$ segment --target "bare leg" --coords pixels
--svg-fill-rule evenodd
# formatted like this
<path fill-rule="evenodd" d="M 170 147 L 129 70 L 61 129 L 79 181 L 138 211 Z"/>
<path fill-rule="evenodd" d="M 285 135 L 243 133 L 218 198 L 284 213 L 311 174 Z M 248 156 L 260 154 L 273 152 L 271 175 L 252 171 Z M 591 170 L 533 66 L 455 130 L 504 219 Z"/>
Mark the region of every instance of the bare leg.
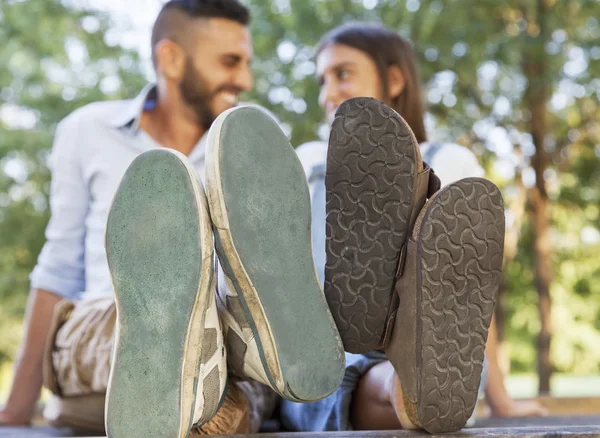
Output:
<path fill-rule="evenodd" d="M 351 406 L 351 415 L 353 428 L 361 430 L 390 430 L 402 428 L 411 430 L 416 428 L 408 418 L 405 411 L 400 382 L 390 362 L 386 361 L 372 367 L 361 379 L 353 395 L 353 400 Z"/>

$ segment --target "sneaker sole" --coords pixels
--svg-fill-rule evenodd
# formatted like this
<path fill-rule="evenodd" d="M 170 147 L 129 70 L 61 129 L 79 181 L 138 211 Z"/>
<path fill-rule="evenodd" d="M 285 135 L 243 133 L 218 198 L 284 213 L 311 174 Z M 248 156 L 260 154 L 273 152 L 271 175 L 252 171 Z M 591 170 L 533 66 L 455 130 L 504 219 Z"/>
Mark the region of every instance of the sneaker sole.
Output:
<path fill-rule="evenodd" d="M 412 263 L 416 266 L 407 271 L 417 273 L 399 284 L 400 305 L 392 338 L 387 353 L 400 378 L 409 416 L 430 433 L 453 432 L 464 427 L 476 405 L 488 332 L 494 309 L 502 267 L 505 222 L 503 200 L 497 187 L 487 180 L 476 178 L 468 178 L 447 186 L 436 193 L 423 209 L 417 220 L 407 255 L 407 266 Z M 415 362 L 411 364 L 407 357 L 413 357 Z"/>
<path fill-rule="evenodd" d="M 116 301 L 117 323 L 114 352 L 106 400 L 106 431 L 113 438 L 140 436 L 167 437 L 186 437 L 192 425 L 199 364 L 204 338 L 203 326 L 213 272 L 213 242 L 204 193 L 192 169 L 183 159 L 184 155 L 166 150 L 145 152 L 135 159 L 128 169 L 113 200 L 107 222 L 106 248 Z"/>
<path fill-rule="evenodd" d="M 341 382 L 344 372 L 344 351 L 318 279 L 312 255 L 310 201 L 306 177 L 296 154 L 278 125 L 263 111 L 249 106 L 229 110 L 217 118 L 209 133 L 207 153 L 207 195 L 216 237 L 219 260 L 234 285 L 257 343 L 261 361 L 272 388 L 282 396 L 294 401 L 316 401 L 333 393 Z"/>
<path fill-rule="evenodd" d="M 327 235 L 327 261 L 325 269 L 325 293 L 346 350 L 353 353 L 366 353 L 383 347 L 386 326 L 393 297 L 396 274 L 402 248 L 407 238 L 420 156 L 416 139 L 405 121 L 394 111 L 381 102 L 368 98 L 355 98 L 344 102 L 337 111 L 330 135 L 327 163 L 326 183 Z"/>

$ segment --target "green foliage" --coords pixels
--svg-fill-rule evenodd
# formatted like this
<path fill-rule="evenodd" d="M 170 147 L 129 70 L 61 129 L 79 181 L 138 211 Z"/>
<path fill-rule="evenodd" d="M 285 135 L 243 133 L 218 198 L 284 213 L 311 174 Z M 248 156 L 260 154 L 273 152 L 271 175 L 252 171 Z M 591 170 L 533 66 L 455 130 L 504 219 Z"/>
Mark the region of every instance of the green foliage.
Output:
<path fill-rule="evenodd" d="M 428 104 L 430 135 L 435 139 L 456 141 L 471 148 L 479 156 L 490 177 L 502 187 L 510 217 L 517 209 L 521 173 L 526 186 L 531 183 L 530 160 L 534 148 L 528 131 L 530 114 L 523 100 L 527 82 L 523 74 L 524 59 L 547 62 L 552 99 L 549 114 L 548 150 L 551 162 L 546 178 L 553 208 L 551 243 L 554 249 L 553 318 L 555 333 L 552 355 L 556 368 L 565 372 L 600 372 L 600 353 L 600 236 L 600 105 L 600 56 L 599 1 L 545 0 L 550 6 L 547 28 L 540 29 L 535 20 L 535 0 L 482 0 L 467 3 L 460 0 L 252 0 L 255 85 L 249 98 L 271 109 L 288 126 L 294 146 L 317 138 L 318 127 L 323 124 L 323 114 L 317 103 L 318 85 L 314 77 L 314 47 L 322 35 L 336 25 L 352 20 L 381 21 L 414 42 Z M 112 24 L 105 14 L 75 8 L 57 0 L 10 0 L 0 4 L 0 107 L 0 273 L 0 360 L 13 357 L 28 287 L 28 277 L 44 240 L 43 230 L 48 219 L 47 198 L 49 176 L 45 163 L 56 123 L 74 109 L 92 101 L 134 96 L 145 83 L 137 53 L 107 44 L 105 34 Z M 506 270 L 506 339 L 510 344 L 513 371 L 534 371 L 539 325 L 531 248 L 533 228 L 526 218 L 512 225 L 520 237 L 516 253 Z M 550 36 L 551 43 L 539 46 L 540 33 Z"/>
<path fill-rule="evenodd" d="M 95 100 L 123 98 L 134 94 L 144 83 L 136 53 L 107 45 L 103 36 L 111 24 L 107 15 L 67 7 L 58 1 L 42 0 L 0 2 L 0 83 L 0 188 L 0 334 L 0 361 L 13 358 L 15 354 L 29 286 L 28 276 L 34 266 L 44 241 L 44 231 L 48 218 L 48 194 L 49 174 L 46 163 L 56 124 L 64 117 L 75 109 Z"/>
<path fill-rule="evenodd" d="M 592 255 L 600 250 L 600 217 L 598 211 L 600 191 L 600 117 L 598 71 L 600 67 L 599 2 L 545 0 L 550 8 L 543 30 L 538 24 L 537 1 L 523 0 L 465 2 L 461 0 L 394 0 L 388 1 L 274 0 L 251 2 L 254 15 L 253 31 L 257 56 L 257 85 L 253 98 L 269 107 L 291 126 L 292 144 L 316 139 L 315 127 L 324 120 L 317 103 L 318 91 L 311 54 L 318 39 L 332 27 L 354 20 L 382 22 L 412 41 L 419 63 L 430 115 L 430 136 L 436 139 L 456 141 L 469 147 L 477 154 L 493 180 L 502 187 L 511 219 L 519 207 L 517 199 L 522 187 L 518 181 L 523 173 L 526 186 L 532 185 L 530 160 L 535 150 L 529 130 L 531 115 L 524 99 L 528 83 L 522 68 L 525 62 L 547 63 L 546 77 L 536 79 L 548 84 L 552 98 L 548 116 L 549 131 L 546 140 L 550 161 L 546 179 L 553 209 L 551 246 L 555 249 L 553 263 L 556 274 L 553 285 L 555 342 L 551 353 L 558 371 L 600 372 L 600 357 L 594 352 L 600 340 L 597 290 L 600 261 Z M 517 372 L 534 371 L 536 367 L 536 337 L 540 327 L 537 306 L 532 245 L 533 229 L 526 216 L 509 226 L 520 236 L 516 254 L 506 269 L 507 289 L 503 299 L 507 318 L 506 340 L 510 343 L 512 369 Z M 276 53 L 284 43 L 294 56 L 281 59 Z M 306 102 L 306 112 L 294 113 L 294 101 Z M 575 273 L 563 270 L 564 266 L 575 266 Z M 540 43 L 542 37 L 551 40 L 548 44 Z"/>

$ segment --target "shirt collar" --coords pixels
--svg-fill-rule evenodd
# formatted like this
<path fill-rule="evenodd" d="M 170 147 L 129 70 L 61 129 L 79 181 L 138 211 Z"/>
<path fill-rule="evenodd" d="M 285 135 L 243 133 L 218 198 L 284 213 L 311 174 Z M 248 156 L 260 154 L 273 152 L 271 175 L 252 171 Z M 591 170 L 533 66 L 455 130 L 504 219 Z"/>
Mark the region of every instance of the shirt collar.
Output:
<path fill-rule="evenodd" d="M 108 121 L 112 127 L 126 130 L 132 135 L 138 132 L 140 119 L 143 111 L 151 109 L 155 107 L 157 98 L 157 89 L 155 84 L 148 84 L 134 99 L 123 101 L 124 105 L 120 112 Z M 202 161 L 205 156 L 205 146 L 208 130 L 200 139 L 190 154 L 189 159 L 194 163 Z"/>
<path fill-rule="evenodd" d="M 157 93 L 156 85 L 152 84 L 148 84 L 134 99 L 124 101 L 123 109 L 111 119 L 109 121 L 110 125 L 116 128 L 121 128 L 128 127 L 132 132 L 136 132 L 139 127 L 140 119 L 143 111 L 151 109 L 156 105 Z"/>

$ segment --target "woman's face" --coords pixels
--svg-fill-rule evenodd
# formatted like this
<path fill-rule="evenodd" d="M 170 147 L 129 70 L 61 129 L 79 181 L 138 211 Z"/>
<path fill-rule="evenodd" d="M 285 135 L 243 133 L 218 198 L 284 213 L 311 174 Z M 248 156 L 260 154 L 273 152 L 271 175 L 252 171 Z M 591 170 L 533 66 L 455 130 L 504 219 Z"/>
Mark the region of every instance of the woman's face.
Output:
<path fill-rule="evenodd" d="M 375 62 L 365 53 L 352 47 L 340 44 L 333 44 L 322 50 L 317 57 L 317 75 L 320 85 L 319 103 L 324 109 L 328 123 L 332 124 L 338 107 L 343 101 L 356 97 L 370 97 L 384 101 L 389 99 L 384 99 L 381 81 Z"/>

